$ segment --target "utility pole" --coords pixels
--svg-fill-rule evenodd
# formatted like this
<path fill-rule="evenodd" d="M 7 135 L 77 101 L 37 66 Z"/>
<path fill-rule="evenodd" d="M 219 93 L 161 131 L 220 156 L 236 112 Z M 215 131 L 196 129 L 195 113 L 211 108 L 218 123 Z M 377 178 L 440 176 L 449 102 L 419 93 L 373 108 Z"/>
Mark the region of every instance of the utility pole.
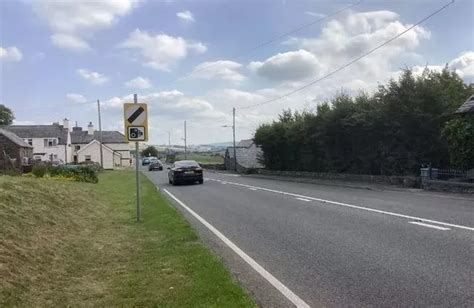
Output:
<path fill-rule="evenodd" d="M 167 131 L 168 133 L 168 143 L 170 149 L 171 147 L 171 131 Z"/>
<path fill-rule="evenodd" d="M 187 142 L 186 127 L 186 121 L 184 121 L 184 138 L 185 154 L 185 160 L 187 160 Z"/>
<path fill-rule="evenodd" d="M 234 171 L 237 171 L 237 163 L 236 148 L 235 131 L 235 107 L 233 107 L 233 123 L 232 127 L 233 131 L 233 143 L 234 161 Z"/>
<path fill-rule="evenodd" d="M 139 153 L 139 143 L 137 140 L 135 143 L 135 155 L 136 175 L 136 202 L 137 222 L 140 222 L 140 190 L 139 171 L 139 163 L 138 159 Z M 137 104 L 138 102 L 137 94 L 134 94 L 134 103 Z"/>
<path fill-rule="evenodd" d="M 101 115 L 100 102 L 101 101 L 97 100 L 98 114 L 99 132 L 100 153 L 100 164 L 102 168 L 104 167 L 103 164 L 103 147 L 102 143 L 103 141 L 102 136 L 101 119 Z"/>

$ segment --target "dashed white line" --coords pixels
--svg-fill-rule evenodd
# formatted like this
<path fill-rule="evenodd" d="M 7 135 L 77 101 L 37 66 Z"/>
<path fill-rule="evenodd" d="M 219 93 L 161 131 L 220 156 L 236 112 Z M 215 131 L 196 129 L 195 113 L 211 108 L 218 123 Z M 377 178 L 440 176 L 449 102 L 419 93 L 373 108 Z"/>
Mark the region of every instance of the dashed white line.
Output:
<path fill-rule="evenodd" d="M 428 224 L 421 222 L 415 221 L 411 221 L 410 224 L 413 224 L 422 226 L 431 228 L 445 231 L 450 230 L 451 230 L 450 228 L 437 226 L 435 225 Z"/>
<path fill-rule="evenodd" d="M 337 205 L 350 208 L 383 214 L 418 221 L 440 225 L 448 227 L 456 228 L 470 231 L 474 231 L 474 228 L 466 226 L 448 223 L 443 222 L 414 216 L 406 215 L 393 212 L 386 211 L 360 206 L 339 202 L 297 194 L 255 186 L 233 182 L 227 182 L 225 183 L 229 184 L 249 188 L 255 188 L 261 191 L 265 191 L 299 198 L 302 198 L 329 204 Z M 221 182 L 221 180 L 209 178 L 207 180 Z"/>
<path fill-rule="evenodd" d="M 255 188 L 249 188 L 249 190 L 256 191 L 258 190 Z"/>
<path fill-rule="evenodd" d="M 279 291 L 289 300 L 297 307 L 307 308 L 311 307 L 270 273 L 266 270 L 225 236 L 218 230 L 186 205 L 166 189 L 162 190 L 168 194 L 168 195 L 187 211 L 205 226 L 220 239 L 231 249 L 273 286 Z"/>
<path fill-rule="evenodd" d="M 305 198 L 297 197 L 299 198 L 295 198 L 301 201 L 310 202 L 311 200 Z"/>

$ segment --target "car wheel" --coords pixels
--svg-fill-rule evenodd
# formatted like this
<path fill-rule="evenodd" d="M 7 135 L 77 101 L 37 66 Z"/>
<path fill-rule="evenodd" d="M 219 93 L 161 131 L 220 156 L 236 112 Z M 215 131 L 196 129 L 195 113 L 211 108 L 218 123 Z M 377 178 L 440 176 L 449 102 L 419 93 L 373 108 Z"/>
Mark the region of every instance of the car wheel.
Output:
<path fill-rule="evenodd" d="M 198 184 L 203 184 L 203 179 L 202 179 L 198 181 L 200 183 Z"/>

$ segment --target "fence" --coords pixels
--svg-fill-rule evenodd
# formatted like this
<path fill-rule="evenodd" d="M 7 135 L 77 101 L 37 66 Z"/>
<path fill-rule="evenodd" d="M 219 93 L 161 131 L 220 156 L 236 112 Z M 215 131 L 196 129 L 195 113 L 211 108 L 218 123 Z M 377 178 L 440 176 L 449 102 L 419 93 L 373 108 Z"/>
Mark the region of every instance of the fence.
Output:
<path fill-rule="evenodd" d="M 420 168 L 420 175 L 423 180 L 440 180 L 449 181 L 468 182 L 474 179 L 473 175 L 469 172 L 464 170 L 451 168 L 442 169 L 436 168 Z"/>

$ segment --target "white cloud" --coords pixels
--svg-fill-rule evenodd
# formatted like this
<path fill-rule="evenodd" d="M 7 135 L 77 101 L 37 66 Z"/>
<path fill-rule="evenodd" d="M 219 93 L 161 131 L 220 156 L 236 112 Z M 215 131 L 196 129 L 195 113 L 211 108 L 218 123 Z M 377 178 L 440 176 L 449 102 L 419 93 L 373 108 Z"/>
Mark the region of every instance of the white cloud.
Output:
<path fill-rule="evenodd" d="M 53 34 L 51 37 L 52 42 L 55 46 L 73 51 L 85 51 L 90 49 L 90 47 L 88 43 L 84 40 L 79 37 L 74 35 L 61 33 L 56 33 L 58 34 Z"/>
<path fill-rule="evenodd" d="M 67 1 L 45 0 L 38 0 L 32 2 L 33 9 L 39 18 L 49 25 L 54 34 L 51 37 L 53 44 L 61 48 L 65 48 L 71 50 L 86 50 L 90 48 L 87 42 L 97 30 L 107 28 L 115 24 L 120 17 L 130 12 L 138 1 L 134 0 L 112 0 L 90 1 Z"/>
<path fill-rule="evenodd" d="M 322 18 L 326 16 L 325 14 L 309 11 L 306 11 L 305 14 L 310 16 L 318 18 Z"/>
<path fill-rule="evenodd" d="M 23 56 L 20 50 L 16 47 L 5 47 L 0 46 L 0 60 L 9 61 L 15 61 L 17 62 L 22 60 Z"/>
<path fill-rule="evenodd" d="M 185 118 L 199 120 L 205 120 L 218 119 L 225 115 L 221 112 L 215 109 L 214 106 L 205 99 L 197 97 L 185 95 L 182 91 L 175 90 L 165 91 L 150 93 L 139 97 L 139 100 L 148 103 L 149 114 L 150 114 L 177 120 L 181 120 Z M 105 108 L 117 109 L 122 108 L 124 102 L 129 102 L 133 100 L 132 96 L 130 95 L 123 97 L 113 97 L 103 102 L 104 109 Z"/>
<path fill-rule="evenodd" d="M 77 72 L 81 77 L 95 85 L 100 85 L 108 81 L 108 78 L 105 76 L 97 72 L 94 72 L 87 69 L 78 69 Z"/>
<path fill-rule="evenodd" d="M 66 98 L 71 102 L 74 103 L 83 103 L 87 102 L 87 99 L 83 95 L 75 93 L 70 93 L 66 94 Z"/>
<path fill-rule="evenodd" d="M 448 66 L 451 70 L 452 69 L 456 70 L 461 77 L 474 77 L 474 51 L 468 51 L 461 53 L 458 57 L 449 62 Z"/>
<path fill-rule="evenodd" d="M 164 34 L 153 35 L 139 29 L 136 29 L 131 33 L 127 39 L 118 46 L 124 48 L 134 49 L 138 50 L 145 61 L 144 65 L 159 70 L 166 71 L 170 71 L 170 66 L 187 57 L 189 50 L 193 50 L 198 53 L 204 53 L 207 49 L 205 45 L 199 42 L 186 41 L 186 40 L 180 37 L 175 37 Z"/>
<path fill-rule="evenodd" d="M 139 76 L 125 83 L 126 86 L 130 88 L 141 89 L 147 89 L 151 87 L 152 86 L 150 80 Z"/>
<path fill-rule="evenodd" d="M 201 79 L 208 79 L 206 80 L 215 79 L 221 79 L 226 81 L 235 82 L 241 82 L 247 78 L 237 70 L 242 68 L 241 64 L 236 62 L 225 60 L 218 60 L 220 61 L 208 62 L 204 62 L 196 66 L 192 72 L 189 75 L 190 78 Z"/>
<path fill-rule="evenodd" d="M 338 18 L 327 22 L 323 27 L 319 36 L 312 38 L 292 38 L 283 43 L 287 45 L 296 45 L 300 50 L 281 53 L 260 62 L 256 61 L 249 64 L 249 68 L 257 72 L 257 74 L 270 80 L 290 82 L 298 82 L 304 79 L 315 78 L 329 73 L 407 29 L 412 25 L 402 23 L 399 19 L 399 15 L 390 11 L 353 12 L 349 11 Z M 395 66 L 410 58 L 412 63 L 416 58 L 415 50 L 422 42 L 430 37 L 430 32 L 421 26 L 417 26 L 385 47 L 364 58 L 347 68 L 343 72 L 329 78 L 333 81 L 347 83 L 353 86 L 362 85 L 372 86 L 378 82 L 385 82 L 390 76 Z"/>
<path fill-rule="evenodd" d="M 186 22 L 194 22 L 195 20 L 193 14 L 188 10 L 180 12 L 179 11 L 176 15 L 178 18 Z"/>
<path fill-rule="evenodd" d="M 319 72 L 321 66 L 316 56 L 306 50 L 300 49 L 300 50 L 278 54 L 269 58 L 263 62 L 252 62 L 249 64 L 249 68 L 257 72 L 258 75 L 273 80 L 298 80 L 308 78 L 313 76 Z"/>
<path fill-rule="evenodd" d="M 459 54 L 458 56 L 447 63 L 443 64 L 418 65 L 411 67 L 412 71 L 415 76 L 421 75 L 426 68 L 432 71 L 442 72 L 446 65 L 448 69 L 454 71 L 462 78 L 468 79 L 474 77 L 474 51 L 466 51 Z M 402 70 L 394 72 L 394 76 L 396 77 L 400 75 Z"/>

